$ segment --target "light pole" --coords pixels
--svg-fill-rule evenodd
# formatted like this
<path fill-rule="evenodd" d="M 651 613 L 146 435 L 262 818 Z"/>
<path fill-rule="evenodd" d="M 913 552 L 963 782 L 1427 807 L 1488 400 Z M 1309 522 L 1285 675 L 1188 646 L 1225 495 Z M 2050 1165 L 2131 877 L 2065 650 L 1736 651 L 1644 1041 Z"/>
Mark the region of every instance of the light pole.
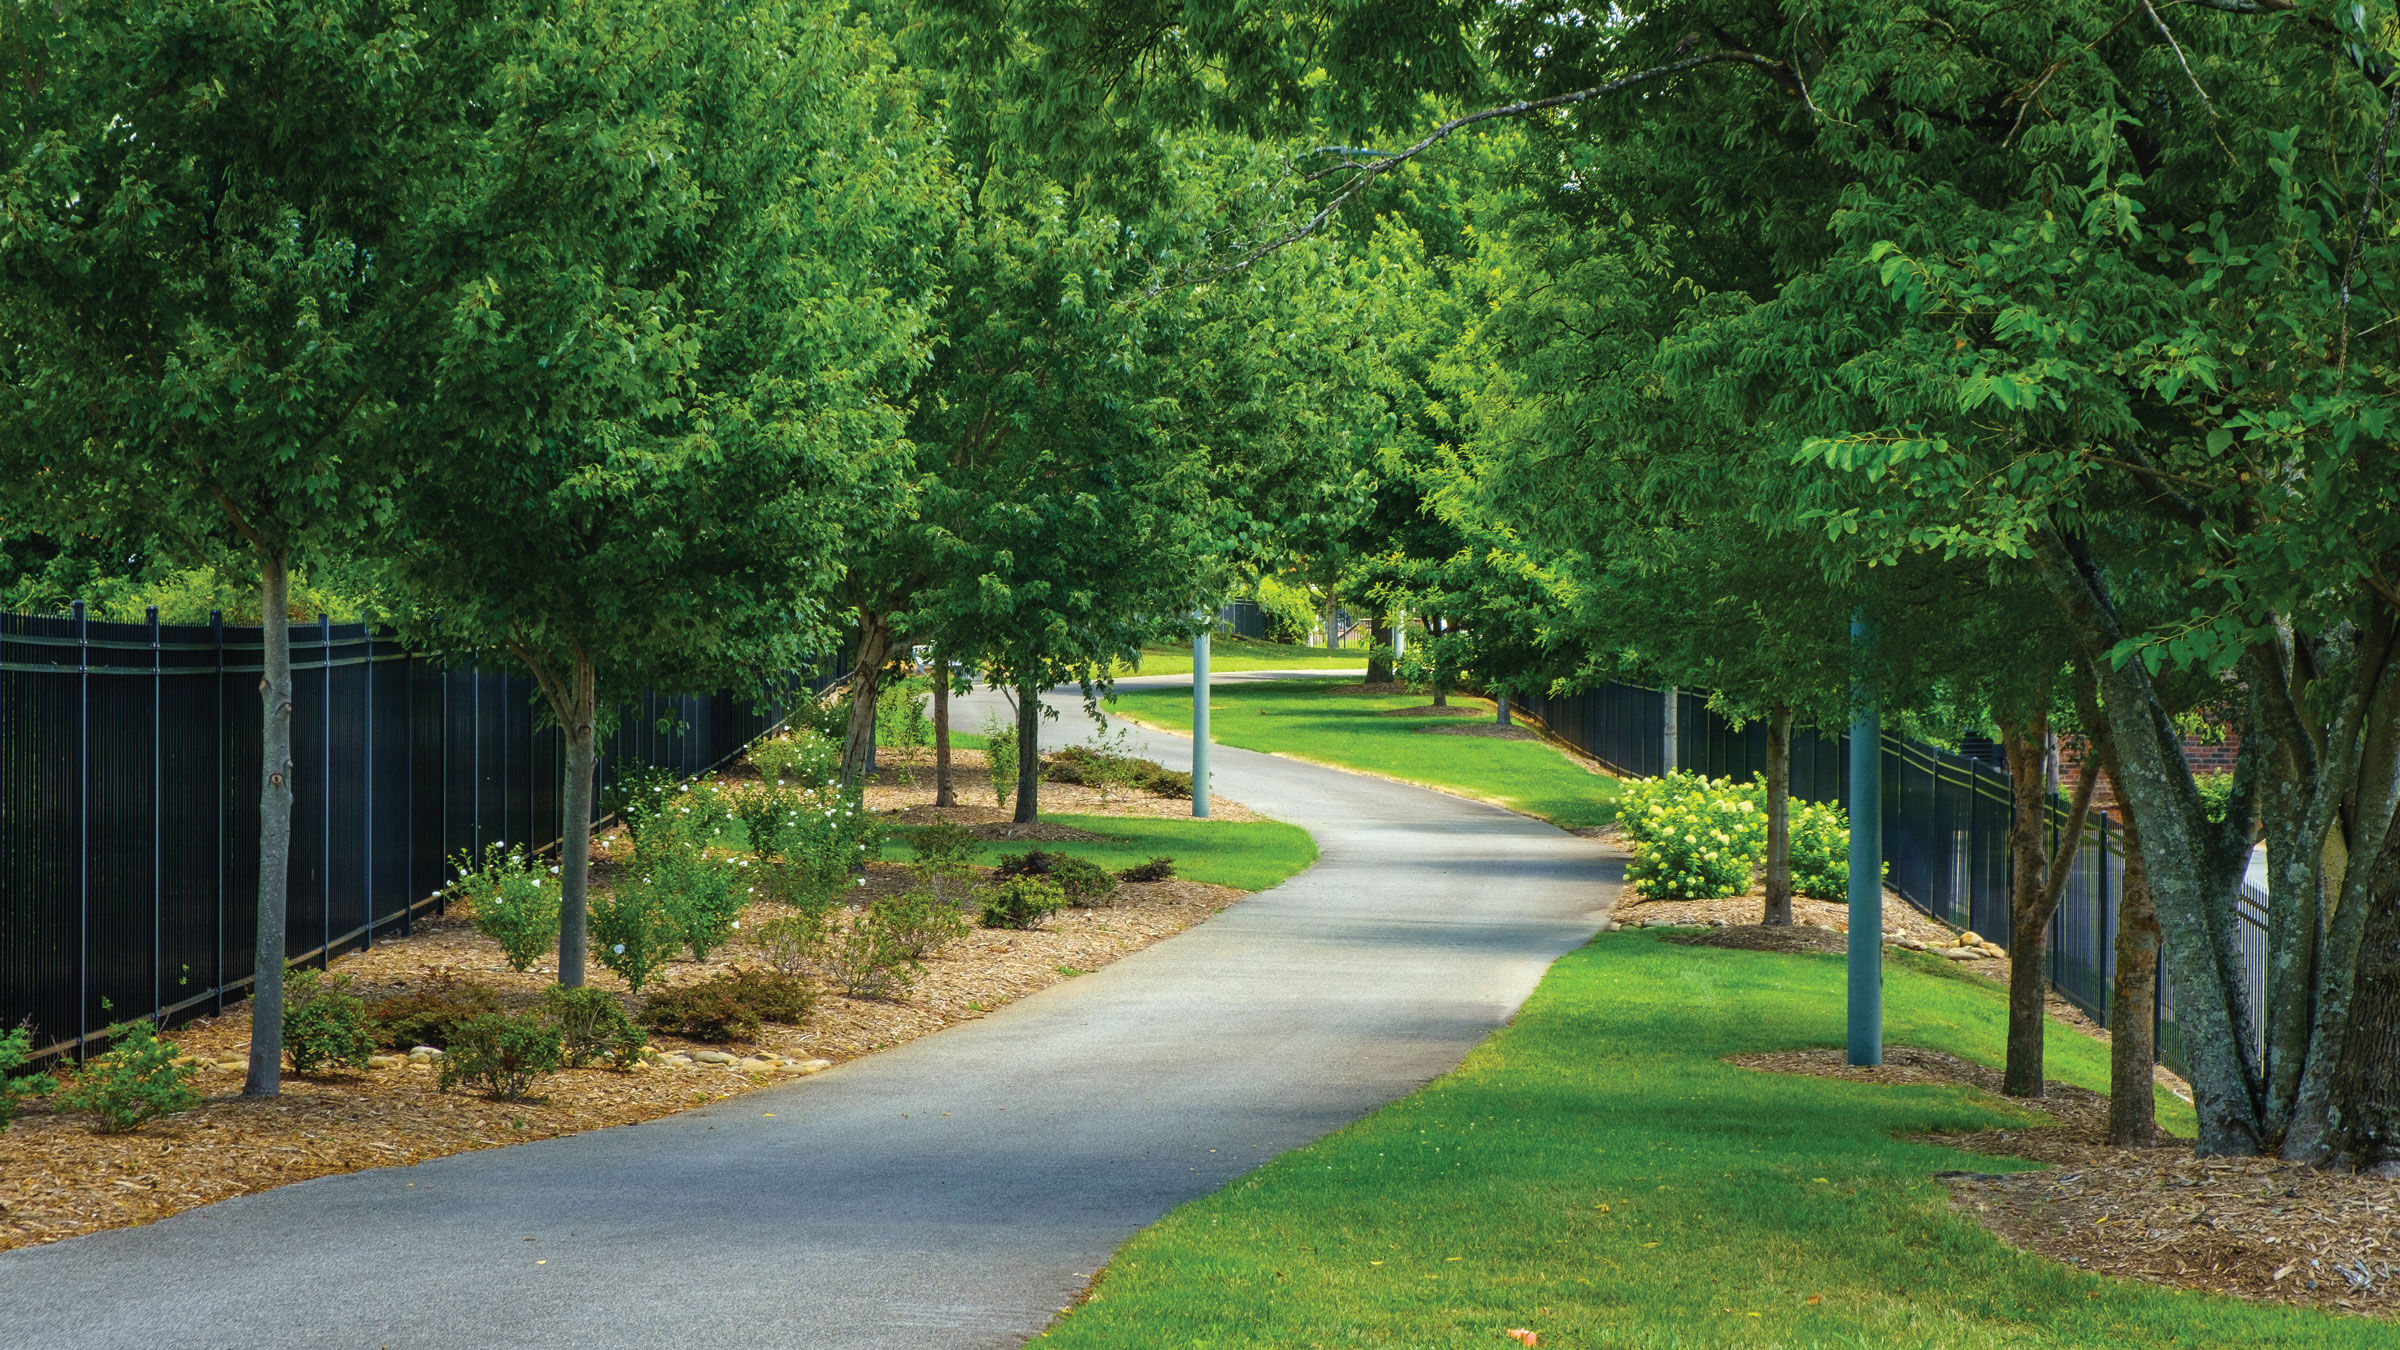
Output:
<path fill-rule="evenodd" d="M 1882 1063 L 1882 937 L 1880 769 L 1881 765 L 1879 693 L 1868 666 L 1877 633 L 1861 609 L 1852 620 L 1852 640 L 1859 669 L 1854 681 L 1849 753 L 1849 924 L 1847 950 L 1848 1019 L 1848 1063 L 1853 1066 L 1873 1066 Z"/>
<path fill-rule="evenodd" d="M 1192 812 L 1194 818 L 1205 819 L 1209 816 L 1209 665 L 1210 621 L 1215 616 L 1202 612 L 1193 639 L 1193 663 L 1192 686 L 1193 695 Z"/>

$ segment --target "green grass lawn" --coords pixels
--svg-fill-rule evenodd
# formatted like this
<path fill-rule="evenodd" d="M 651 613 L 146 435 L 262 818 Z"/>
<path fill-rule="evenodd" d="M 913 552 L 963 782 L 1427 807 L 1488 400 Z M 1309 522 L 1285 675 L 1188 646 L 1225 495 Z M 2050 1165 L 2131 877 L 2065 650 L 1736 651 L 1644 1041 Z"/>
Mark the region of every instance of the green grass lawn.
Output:
<path fill-rule="evenodd" d="M 1252 750 L 1276 752 L 1420 783 L 1503 805 L 1571 828 L 1614 820 L 1618 783 L 1591 771 L 1559 749 L 1540 741 L 1425 734 L 1425 728 L 1461 719 L 1380 716 L 1383 711 L 1425 705 L 1425 696 L 1332 694 L 1329 682 L 1296 680 L 1220 686 L 1212 689 L 1212 736 L 1216 742 Z M 1110 706 L 1135 720 L 1187 733 L 1191 724 L 1188 689 L 1122 692 Z M 1492 715 L 1488 701 L 1453 696 L 1456 703 L 1482 708 L 1486 720 Z"/>
<path fill-rule="evenodd" d="M 1646 932 L 1608 934 L 1558 963 L 1513 1023 L 1473 1052 L 1458 1073 L 1172 1213 L 1118 1251 L 1092 1297 L 1041 1342 L 1056 1347 L 1509 1347 L 1507 1328 L 1533 1328 L 1545 1347 L 2097 1347 L 2392 1347 L 2400 1338 L 2392 1326 L 2100 1278 L 2012 1251 L 1951 1210 L 1935 1170 L 2008 1170 L 2021 1164 L 1898 1141 L 1894 1135 L 2000 1123 L 2009 1111 L 1965 1089 L 1869 1086 L 1735 1069 L 1720 1058 L 1740 1051 L 1842 1045 L 1843 960 L 1675 947 Z M 2006 1011 L 2000 988 L 1914 958 L 1887 966 L 1888 1039 L 2001 1062 Z M 2052 1075 L 2105 1089 L 2105 1048 L 2057 1026 L 2048 1049 Z M 2162 1122 L 2188 1133 L 2190 1109 L 2162 1097 Z"/>
<path fill-rule="evenodd" d="M 1043 813 L 1043 821 L 1107 836 L 1100 842 L 987 842 L 978 850 L 977 861 L 990 865 L 1003 855 L 1035 848 L 1079 854 L 1115 872 L 1161 855 L 1174 858 L 1178 877 L 1253 891 L 1267 889 L 1312 864 L 1317 848 L 1305 830 L 1277 822 L 1234 822 L 1188 819 L 1079 815 Z M 914 827 L 895 828 L 892 843 L 884 852 L 887 859 L 906 862 L 914 856 L 905 844 Z"/>
<path fill-rule="evenodd" d="M 1211 667 L 1214 672 L 1296 669 L 1363 669 L 1368 658 L 1364 649 L 1354 646 L 1333 654 L 1322 648 L 1245 639 L 1219 637 L 1211 640 Z M 1189 674 L 1192 669 L 1190 644 L 1146 644 L 1137 669 L 1118 663 L 1114 673 L 1120 677 L 1131 675 Z"/>

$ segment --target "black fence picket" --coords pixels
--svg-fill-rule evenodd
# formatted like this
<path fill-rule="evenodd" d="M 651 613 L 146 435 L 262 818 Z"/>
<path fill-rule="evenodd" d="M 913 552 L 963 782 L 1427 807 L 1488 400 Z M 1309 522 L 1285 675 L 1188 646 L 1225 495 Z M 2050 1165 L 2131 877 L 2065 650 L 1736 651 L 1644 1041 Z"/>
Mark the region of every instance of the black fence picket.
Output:
<path fill-rule="evenodd" d="M 1890 886 L 1925 913 L 2010 947 L 2008 827 L 2012 808 L 2011 776 L 1987 756 L 1955 753 L 1887 733 L 1882 752 L 1883 839 Z M 2106 812 L 2093 812 L 2047 935 L 2043 956 L 2051 985 L 2061 996 L 2105 1026 L 2109 1024 L 2117 916 L 2124 866 L 2122 834 Z M 1661 690 L 1610 683 L 1570 695 L 1540 695 L 1514 701 L 1513 707 L 1568 744 L 1623 775 L 1656 777 L 1665 767 L 1666 698 Z M 1709 707 L 1705 694 L 1683 691 L 1676 698 L 1680 769 L 1743 782 L 1766 770 L 1765 725 L 1755 720 L 1738 727 Z M 1792 794 L 1804 800 L 1840 803 L 1847 798 L 1847 737 L 1795 727 L 1792 740 Z M 2252 1008 L 2263 1003 L 2265 913 L 2256 899 L 2245 896 L 2237 908 Z M 2180 1069 L 2183 1060 L 2161 955 L 2156 1002 L 2156 1042 L 2162 1059 Z M 2055 792 L 2049 802 L 2053 847 L 2069 811 Z"/>
<path fill-rule="evenodd" d="M 84 1054 L 109 1023 L 143 1015 L 171 1021 L 221 1009 L 251 983 L 256 894 L 263 629 L 237 626 L 93 622 L 79 604 L 70 617 L 0 614 L 0 1027 L 30 1024 L 39 1055 Z M 443 668 L 381 632 L 322 620 L 292 625 L 294 809 L 286 959 L 319 963 L 409 929 L 418 915 L 438 904 L 447 860 L 493 841 L 547 848 L 560 838 L 561 736 L 537 724 L 531 681 L 504 672 Z M 725 761 L 783 720 L 784 704 L 731 693 L 679 697 L 646 693 L 624 711 L 601 753 L 601 781 L 626 765 L 658 765 L 695 775 Z M 791 685 L 824 690 L 839 673 Z"/>

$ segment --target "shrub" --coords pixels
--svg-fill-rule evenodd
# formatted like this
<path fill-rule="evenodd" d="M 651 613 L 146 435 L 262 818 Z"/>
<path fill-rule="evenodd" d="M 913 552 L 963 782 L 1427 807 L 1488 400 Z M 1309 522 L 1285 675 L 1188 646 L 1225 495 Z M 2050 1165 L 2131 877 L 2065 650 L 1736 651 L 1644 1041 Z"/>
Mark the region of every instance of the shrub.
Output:
<path fill-rule="evenodd" d="M 659 990 L 645 999 L 641 1014 L 643 1024 L 660 1033 L 709 1042 L 748 1041 L 756 1038 L 764 1022 L 795 1023 L 804 1022 L 815 1000 L 806 982 L 787 974 L 764 970 L 736 969 L 687 987 Z"/>
<path fill-rule="evenodd" d="M 607 1057 L 620 1069 L 633 1063 L 648 1038 L 634 1024 L 615 995 L 601 989 L 552 985 L 542 992 L 543 1011 L 560 1034 L 562 1055 L 567 1068 L 579 1068 L 591 1061 Z"/>
<path fill-rule="evenodd" d="M 734 784 L 724 795 L 731 816 L 742 823 L 750 851 L 755 859 L 762 862 L 783 856 L 786 848 L 784 836 L 796 819 L 802 804 L 802 795 L 797 790 L 763 779 Z"/>
<path fill-rule="evenodd" d="M 1103 868 L 1087 859 L 1062 852 L 1033 849 L 1025 853 L 1003 857 L 993 870 L 995 879 L 1004 880 L 1017 877 L 1043 878 L 1055 883 L 1064 893 L 1066 903 L 1078 907 L 1099 907 L 1112 903 L 1118 880 Z"/>
<path fill-rule="evenodd" d="M 561 892 L 543 868 L 519 851 L 505 851 L 500 843 L 487 846 L 481 865 L 471 865 L 471 857 L 463 851 L 455 863 L 462 875 L 453 889 L 470 904 L 475 931 L 499 943 L 510 966 L 521 974 L 557 945 L 560 926 Z"/>
<path fill-rule="evenodd" d="M 625 980 L 629 988 L 638 993 L 683 941 L 680 927 L 665 903 L 663 889 L 633 876 L 623 876 L 605 893 L 594 894 L 589 901 L 588 930 L 594 959 Z"/>
<path fill-rule="evenodd" d="M 703 960 L 727 942 L 739 926 L 739 914 L 748 897 L 734 886 L 733 869 L 721 861 L 696 853 L 660 860 L 646 868 L 640 885 L 659 891 L 661 900 L 694 960 Z"/>
<path fill-rule="evenodd" d="M 839 775 L 839 752 L 837 743 L 811 727 L 803 726 L 763 740 L 753 746 L 749 756 L 751 763 L 765 781 L 800 788 L 822 788 L 835 782 Z"/>
<path fill-rule="evenodd" d="M 295 971 L 287 987 L 284 1028 L 285 1049 L 295 1073 L 312 1074 L 330 1066 L 362 1070 L 376 1047 L 369 1030 L 366 1004 L 348 990 L 352 978 L 346 975 L 327 977 L 317 970 Z"/>
<path fill-rule="evenodd" d="M 672 769 L 650 766 L 613 766 L 601 795 L 604 812 L 615 817 L 638 837 L 642 826 L 658 816 L 664 809 L 667 799 L 681 785 L 681 776 Z"/>
<path fill-rule="evenodd" d="M 907 840 L 919 866 L 931 869 L 965 865 L 971 861 L 979 842 L 971 830 L 951 823 L 938 823 L 918 828 Z"/>
<path fill-rule="evenodd" d="M 1165 881 L 1171 879 L 1176 875 L 1172 857 L 1153 857 L 1144 863 L 1121 870 L 1116 874 L 1120 881 L 1140 883 Z"/>
<path fill-rule="evenodd" d="M 2194 774 L 2194 782 L 2200 797 L 2205 818 L 2212 823 L 2222 825 L 2230 808 L 2235 776 L 2230 770 Z"/>
<path fill-rule="evenodd" d="M 1193 789 L 1189 772 L 1168 770 L 1153 761 L 1131 755 L 1123 747 L 1127 742 L 1122 732 L 1114 744 L 1103 741 L 1093 746 L 1067 746 L 1045 757 L 1043 776 L 1048 781 L 1093 787 L 1101 791 L 1104 803 L 1114 791 L 1136 789 L 1167 797 L 1188 799 Z"/>
<path fill-rule="evenodd" d="M 1018 772 L 1018 739 L 1015 725 L 1002 723 L 995 719 L 987 719 L 982 729 L 990 783 L 998 805 L 1007 806 L 1017 786 Z"/>
<path fill-rule="evenodd" d="M 896 998 L 913 986 L 920 969 L 884 918 L 871 911 L 854 915 L 833 933 L 826 947 L 825 963 L 832 977 L 849 997 L 864 999 Z"/>
<path fill-rule="evenodd" d="M 1039 876 L 1016 876 L 1000 880 L 983 890 L 981 909 L 983 926 L 994 928 L 1025 929 L 1038 928 L 1050 916 L 1066 905 L 1066 896 L 1057 884 Z"/>
<path fill-rule="evenodd" d="M 181 1052 L 173 1043 L 160 1040 L 148 1019 L 135 1019 L 109 1027 L 104 1034 L 115 1043 L 109 1051 L 86 1062 L 55 1099 L 60 1110 L 91 1112 L 100 1118 L 100 1129 L 106 1133 L 126 1133 L 157 1117 L 190 1110 L 201 1104 L 202 1096 L 188 1085 L 195 1071 L 175 1063 Z"/>
<path fill-rule="evenodd" d="M 819 792 L 805 799 L 783 839 L 784 861 L 796 871 L 783 878 L 784 891 L 794 900 L 805 898 L 829 899 L 855 887 L 852 872 L 879 857 L 885 831 L 856 793 Z"/>
<path fill-rule="evenodd" d="M 563 1067 L 561 1030 L 532 1017 L 485 1014 L 463 1022 L 440 1064 L 439 1087 L 445 1091 L 461 1081 L 480 1088 L 494 1100 L 524 1101 L 539 1076 Z"/>
<path fill-rule="evenodd" d="M 768 921 L 758 933 L 758 943 L 762 953 L 772 968 L 786 975 L 799 976 L 823 959 L 831 933 L 832 906 L 802 906 L 793 912 Z"/>
<path fill-rule="evenodd" d="M 914 750 L 931 742 L 931 724 L 925 715 L 923 698 L 929 689 L 929 680 L 920 677 L 886 680 L 877 691 L 876 734 L 879 745 L 893 751 Z"/>
<path fill-rule="evenodd" d="M 1838 805 L 1793 801 L 1790 806 L 1789 857 L 1793 888 L 1797 894 L 1820 900 L 1839 901 L 1847 897 L 1850 873 L 1848 852 L 1850 843 L 1846 812 Z"/>
<path fill-rule="evenodd" d="M 502 1008 L 493 990 L 445 973 L 434 976 L 420 988 L 374 1002 L 367 1011 L 369 1033 L 377 1045 L 403 1051 L 422 1045 L 446 1049 L 455 1041 L 458 1027 L 477 1017 L 498 1014 Z"/>
<path fill-rule="evenodd" d="M 7 1128 L 24 1102 L 50 1093 L 56 1086 L 55 1080 L 44 1074 L 21 1075 L 17 1073 L 31 1057 L 31 1037 L 29 1028 L 21 1026 L 0 1035 L 0 1129 Z"/>
<path fill-rule="evenodd" d="M 1644 896 L 1655 899 L 1698 899 L 1731 897 L 1747 890 L 1764 846 L 1765 830 L 1760 788 L 1681 773 L 1628 784 L 1619 814 L 1635 855 L 1626 875 Z"/>
<path fill-rule="evenodd" d="M 919 889 L 897 896 L 888 896 L 877 900 L 870 907 L 870 913 L 887 927 L 893 939 L 910 960 L 922 960 L 966 935 L 969 926 L 958 908 L 931 891 Z"/>

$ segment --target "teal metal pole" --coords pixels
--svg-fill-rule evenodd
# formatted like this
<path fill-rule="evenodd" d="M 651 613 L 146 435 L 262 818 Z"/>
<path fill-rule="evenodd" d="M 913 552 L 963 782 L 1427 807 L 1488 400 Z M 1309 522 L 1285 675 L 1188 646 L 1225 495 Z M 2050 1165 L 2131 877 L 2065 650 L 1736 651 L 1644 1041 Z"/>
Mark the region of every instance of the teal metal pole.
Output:
<path fill-rule="evenodd" d="M 1209 664 L 1210 632 L 1204 626 L 1195 635 L 1193 641 L 1193 770 L 1192 815 L 1205 820 L 1209 815 L 1210 685 Z"/>
<path fill-rule="evenodd" d="M 1862 670 L 1854 685 L 1849 752 L 1849 922 L 1847 952 L 1848 1018 L 1848 1063 L 1853 1066 L 1873 1066 L 1882 1063 L 1882 938 L 1881 743 L 1879 691 L 1866 670 L 1876 631 L 1861 611 L 1852 621 L 1852 640 Z"/>

